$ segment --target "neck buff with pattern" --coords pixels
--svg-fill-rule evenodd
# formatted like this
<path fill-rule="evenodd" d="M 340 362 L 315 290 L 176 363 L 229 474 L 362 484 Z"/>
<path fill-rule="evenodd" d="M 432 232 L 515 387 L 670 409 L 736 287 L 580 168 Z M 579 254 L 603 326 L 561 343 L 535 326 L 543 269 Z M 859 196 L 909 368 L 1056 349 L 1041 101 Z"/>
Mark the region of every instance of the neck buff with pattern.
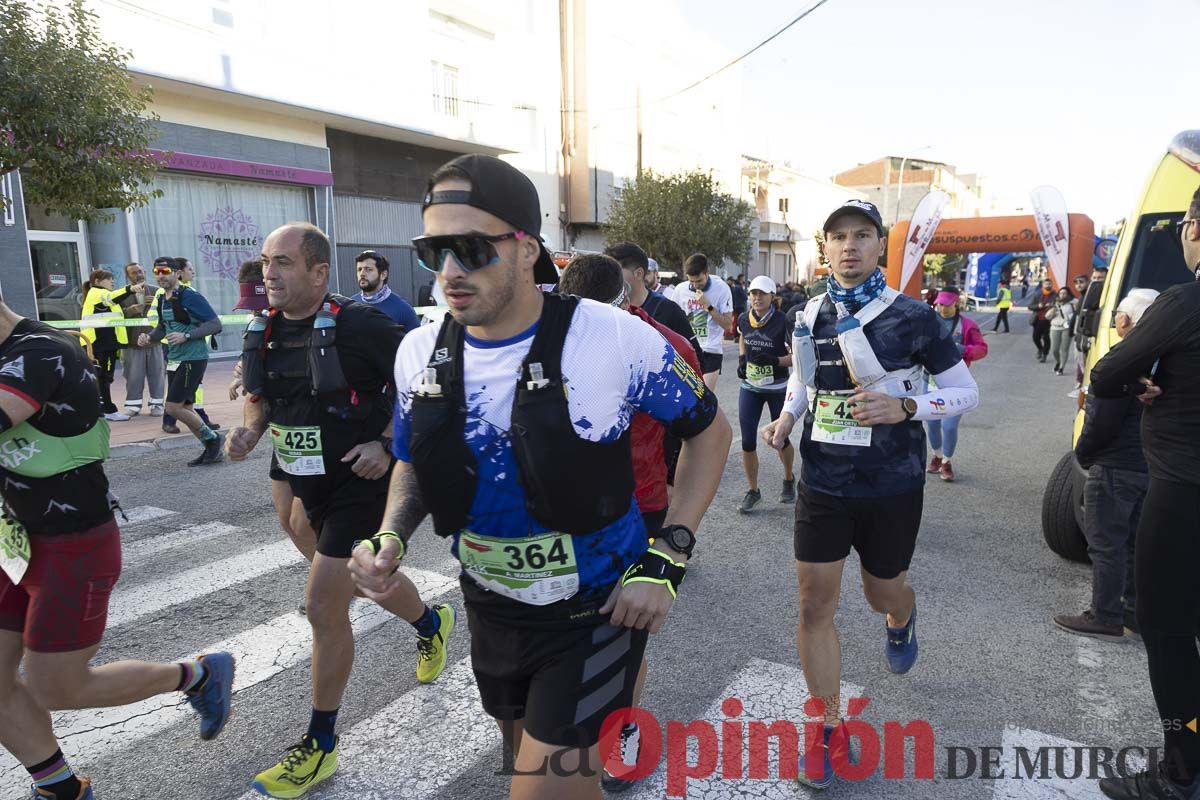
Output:
<path fill-rule="evenodd" d="M 766 322 L 770 320 L 775 311 L 774 305 L 769 305 L 763 317 L 758 318 L 753 308 L 748 309 L 748 317 L 750 325 L 754 328 L 762 327 Z"/>
<path fill-rule="evenodd" d="M 392 293 L 390 287 L 385 283 L 375 294 L 362 293 L 363 300 L 369 304 L 375 304 L 385 301 Z"/>
<path fill-rule="evenodd" d="M 880 296 L 887 287 L 886 278 L 881 270 L 877 269 L 863 283 L 851 289 L 845 289 L 838 282 L 835 275 L 830 274 L 828 285 L 828 292 L 832 301 L 843 303 L 851 314 L 856 313 L 871 301 Z"/>

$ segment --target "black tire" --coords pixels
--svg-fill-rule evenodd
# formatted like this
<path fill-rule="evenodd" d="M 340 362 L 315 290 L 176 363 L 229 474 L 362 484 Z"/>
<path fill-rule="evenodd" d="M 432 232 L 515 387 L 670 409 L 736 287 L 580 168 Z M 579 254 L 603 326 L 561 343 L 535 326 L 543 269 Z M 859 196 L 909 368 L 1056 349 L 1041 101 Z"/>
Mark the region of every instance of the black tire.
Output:
<path fill-rule="evenodd" d="M 1044 538 L 1051 551 L 1068 560 L 1080 563 L 1090 563 L 1086 540 L 1078 521 L 1076 507 L 1081 501 L 1081 487 L 1076 486 L 1076 464 L 1073 452 L 1067 452 L 1057 464 L 1048 481 L 1043 498 L 1042 511 L 1042 525 Z"/>

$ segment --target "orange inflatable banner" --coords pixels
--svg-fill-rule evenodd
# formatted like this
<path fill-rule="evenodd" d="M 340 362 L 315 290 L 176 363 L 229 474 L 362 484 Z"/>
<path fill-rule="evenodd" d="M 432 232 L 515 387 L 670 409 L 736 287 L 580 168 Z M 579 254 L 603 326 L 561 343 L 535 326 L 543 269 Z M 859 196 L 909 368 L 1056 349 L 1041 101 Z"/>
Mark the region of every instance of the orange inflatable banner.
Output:
<path fill-rule="evenodd" d="M 924 255 L 941 253 L 958 254 L 1007 252 L 1033 252 L 1045 251 L 1033 215 L 942 219 Z M 1069 287 L 1075 276 L 1091 273 L 1095 233 L 1094 223 L 1088 216 L 1081 214 L 1068 214 L 1068 233 L 1070 241 L 1066 282 Z M 905 245 L 909 236 L 910 220 L 903 220 L 892 227 L 888 236 L 887 277 L 889 285 L 913 297 L 920 297 L 923 275 L 921 271 L 914 271 L 905 286 L 900 286 Z"/>

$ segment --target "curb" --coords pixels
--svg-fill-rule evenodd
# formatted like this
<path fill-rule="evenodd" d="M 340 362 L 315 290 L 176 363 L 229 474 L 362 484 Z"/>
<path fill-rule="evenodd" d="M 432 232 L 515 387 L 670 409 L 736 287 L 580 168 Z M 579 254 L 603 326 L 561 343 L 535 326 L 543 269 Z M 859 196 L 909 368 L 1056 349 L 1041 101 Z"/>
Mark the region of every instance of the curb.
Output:
<path fill-rule="evenodd" d="M 111 446 L 109 456 L 110 460 L 125 458 L 161 451 L 179 449 L 198 443 L 191 433 L 162 436 L 146 442 L 137 442 Z"/>

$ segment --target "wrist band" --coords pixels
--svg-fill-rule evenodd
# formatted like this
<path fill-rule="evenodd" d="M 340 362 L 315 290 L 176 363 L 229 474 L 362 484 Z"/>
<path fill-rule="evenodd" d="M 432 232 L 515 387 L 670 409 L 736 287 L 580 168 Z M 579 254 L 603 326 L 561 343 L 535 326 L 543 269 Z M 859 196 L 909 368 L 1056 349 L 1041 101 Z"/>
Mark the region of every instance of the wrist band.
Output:
<path fill-rule="evenodd" d="M 401 537 L 395 531 L 382 531 L 359 543 L 365 546 L 374 554 L 378 554 L 382 548 L 384 541 L 388 539 L 393 539 L 400 543 L 400 550 L 395 559 L 397 562 L 401 561 L 406 554 L 407 548 L 405 543 Z"/>
<path fill-rule="evenodd" d="M 659 584 L 667 587 L 673 598 L 677 597 L 677 593 L 686 573 L 686 566 L 674 561 L 666 554 L 661 551 L 651 547 L 632 565 L 625 572 L 621 581 L 622 586 L 640 582 Z"/>

